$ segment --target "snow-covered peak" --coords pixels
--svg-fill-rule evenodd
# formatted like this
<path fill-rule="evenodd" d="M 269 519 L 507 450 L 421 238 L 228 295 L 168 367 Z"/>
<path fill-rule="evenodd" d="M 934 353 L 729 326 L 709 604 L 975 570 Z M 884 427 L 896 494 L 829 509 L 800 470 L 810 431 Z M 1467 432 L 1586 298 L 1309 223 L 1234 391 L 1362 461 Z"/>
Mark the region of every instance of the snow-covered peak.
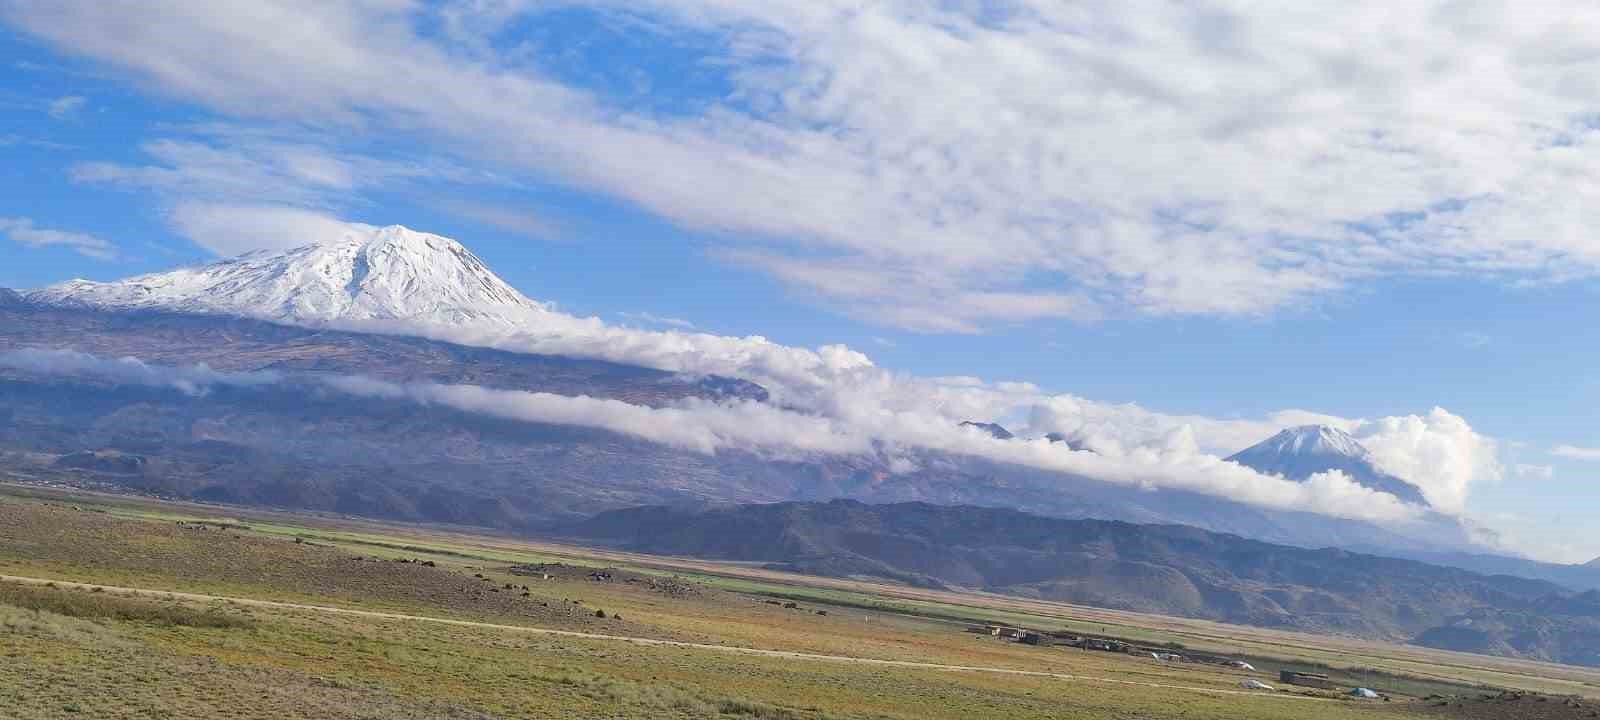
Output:
<path fill-rule="evenodd" d="M 1380 469 L 1371 453 L 1356 439 L 1344 431 L 1325 425 L 1309 425 L 1289 428 L 1226 459 L 1268 474 L 1279 475 L 1291 480 L 1304 481 L 1321 472 L 1341 471 L 1355 482 L 1369 488 L 1391 494 L 1404 501 L 1426 506 L 1428 502 L 1417 486 Z"/>
<path fill-rule="evenodd" d="M 1264 447 L 1278 453 L 1289 453 L 1302 455 L 1313 454 L 1330 454 L 1365 459 L 1370 457 L 1370 452 L 1352 436 L 1342 430 L 1326 425 L 1306 425 L 1286 429 L 1256 447 Z"/>
<path fill-rule="evenodd" d="M 400 320 L 452 325 L 484 322 L 508 326 L 518 325 L 548 309 L 511 288 L 474 255 L 455 240 L 394 225 L 386 227 L 355 225 L 338 239 L 282 251 L 260 251 L 213 263 L 103 283 L 79 279 L 27 293 L 28 300 L 39 303 L 77 305 L 114 310 L 147 309 L 246 316 L 299 324 L 319 325 L 345 321 Z"/>

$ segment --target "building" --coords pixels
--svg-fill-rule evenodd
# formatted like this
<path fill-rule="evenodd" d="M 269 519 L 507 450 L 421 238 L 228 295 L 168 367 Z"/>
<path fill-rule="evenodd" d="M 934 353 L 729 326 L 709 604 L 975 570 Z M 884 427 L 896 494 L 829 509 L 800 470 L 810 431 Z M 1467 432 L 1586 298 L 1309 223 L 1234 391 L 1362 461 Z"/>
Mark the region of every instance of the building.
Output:
<path fill-rule="evenodd" d="M 996 637 L 1015 640 L 1022 638 L 1022 631 L 1016 628 L 1000 626 L 996 626 L 991 629 L 991 634 Z"/>
<path fill-rule="evenodd" d="M 1336 689 L 1334 685 L 1326 674 L 1300 672 L 1286 669 L 1280 672 L 1280 682 L 1284 684 L 1324 689 Z"/>

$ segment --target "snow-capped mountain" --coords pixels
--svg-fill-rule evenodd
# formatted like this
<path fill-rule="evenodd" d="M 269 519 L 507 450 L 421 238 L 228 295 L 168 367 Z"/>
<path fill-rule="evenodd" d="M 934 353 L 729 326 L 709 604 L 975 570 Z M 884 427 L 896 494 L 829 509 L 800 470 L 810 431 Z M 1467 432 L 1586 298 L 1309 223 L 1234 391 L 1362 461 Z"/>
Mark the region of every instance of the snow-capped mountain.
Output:
<path fill-rule="evenodd" d="M 444 324 L 488 323 L 509 326 L 521 324 L 548 309 L 526 297 L 495 275 L 480 259 L 454 240 L 393 225 L 388 227 L 354 226 L 340 239 L 281 251 L 260 251 L 209 264 L 103 283 L 78 279 L 27 293 L 27 300 L 40 304 L 72 305 L 111 310 L 156 310 L 245 316 L 303 325 L 322 325 L 346 321 L 399 320 Z"/>
<path fill-rule="evenodd" d="M 1303 481 L 1318 473 L 1336 470 L 1342 471 L 1354 481 L 1366 487 L 1391 494 L 1404 501 L 1425 506 L 1429 505 L 1417 486 L 1379 469 L 1371 453 L 1353 437 L 1339 429 L 1324 425 L 1308 425 L 1286 429 L 1266 440 L 1231 456 L 1226 459 L 1265 473 L 1279 475 L 1292 480 Z"/>
<path fill-rule="evenodd" d="M 969 421 L 965 421 L 959 424 L 962 427 L 970 427 L 983 432 L 997 439 L 1006 440 L 1014 439 L 1015 435 L 998 423 L 993 423 Z"/>

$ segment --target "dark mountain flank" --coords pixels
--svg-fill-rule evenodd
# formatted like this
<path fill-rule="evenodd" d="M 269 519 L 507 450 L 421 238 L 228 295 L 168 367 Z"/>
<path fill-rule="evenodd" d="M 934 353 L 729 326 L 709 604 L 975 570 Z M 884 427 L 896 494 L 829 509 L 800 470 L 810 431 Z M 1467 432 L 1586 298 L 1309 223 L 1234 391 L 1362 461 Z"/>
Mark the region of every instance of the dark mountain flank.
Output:
<path fill-rule="evenodd" d="M 214 369 L 231 372 L 270 370 L 288 373 L 361 375 L 390 381 L 485 385 L 500 388 L 610 398 L 637 404 L 658 405 L 687 397 L 767 399 L 767 391 L 755 383 L 724 377 L 691 377 L 664 371 L 592 359 L 507 352 L 412 337 L 347 332 L 282 325 L 259 320 L 223 316 L 149 311 L 113 312 L 16 302 L 8 305 L 0 295 L 0 351 L 22 347 L 67 348 L 108 358 L 131 356 L 149 363 L 172 365 L 205 364 Z"/>
<path fill-rule="evenodd" d="M 886 579 L 921 586 L 973 589 L 1073 603 L 1256 625 L 1414 642 L 1435 647 L 1580 664 L 1600 662 L 1600 593 L 1575 594 L 1556 584 L 1331 549 L 1314 550 L 1260 542 L 1185 526 L 1048 518 L 1010 510 L 911 503 L 872 505 L 843 500 L 824 503 L 781 503 L 695 510 L 647 507 L 605 512 L 566 530 L 575 537 L 640 552 L 766 563 L 775 568 L 825 576 Z"/>

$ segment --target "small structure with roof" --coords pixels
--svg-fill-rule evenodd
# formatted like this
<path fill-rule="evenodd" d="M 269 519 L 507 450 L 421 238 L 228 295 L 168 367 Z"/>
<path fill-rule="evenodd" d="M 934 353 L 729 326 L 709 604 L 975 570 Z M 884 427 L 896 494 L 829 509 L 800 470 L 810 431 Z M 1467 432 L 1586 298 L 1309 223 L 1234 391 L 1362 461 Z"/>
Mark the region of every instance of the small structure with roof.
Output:
<path fill-rule="evenodd" d="M 1018 640 L 1022 637 L 1023 631 L 1017 628 L 1004 626 L 991 626 L 991 634 L 995 637 L 1006 639 Z"/>
<path fill-rule="evenodd" d="M 1038 646 L 1048 646 L 1052 644 L 1052 638 L 1040 632 L 1026 631 L 1020 636 L 1020 642 L 1031 645 Z"/>
<path fill-rule="evenodd" d="M 1291 685 L 1323 689 L 1335 689 L 1334 684 L 1326 674 L 1303 672 L 1285 669 L 1280 672 L 1280 683 Z"/>

